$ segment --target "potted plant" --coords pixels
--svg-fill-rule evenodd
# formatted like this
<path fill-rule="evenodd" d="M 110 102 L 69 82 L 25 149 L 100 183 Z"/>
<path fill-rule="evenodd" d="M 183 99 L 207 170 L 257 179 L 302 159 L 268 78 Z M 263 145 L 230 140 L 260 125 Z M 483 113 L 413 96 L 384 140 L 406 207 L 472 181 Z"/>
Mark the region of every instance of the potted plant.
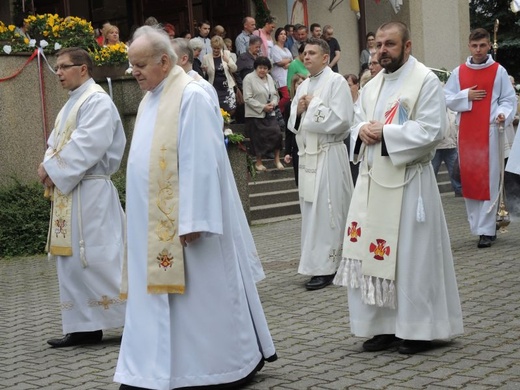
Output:
<path fill-rule="evenodd" d="M 89 50 L 89 52 L 93 60 L 95 67 L 94 65 L 93 79 L 103 79 L 110 76 L 111 78 L 124 76 L 129 66 L 128 61 L 127 46 L 123 43 L 118 43 L 114 45 L 110 45 Z"/>
<path fill-rule="evenodd" d="M 78 17 L 70 16 L 63 18 L 56 14 L 38 14 L 29 16 L 25 19 L 28 33 L 31 38 L 36 40 L 36 45 L 41 46 L 41 42 L 45 41 L 47 45 L 44 50 L 51 53 L 63 47 L 81 47 L 87 50 L 97 46 L 94 35 L 94 30 L 90 22 Z"/>

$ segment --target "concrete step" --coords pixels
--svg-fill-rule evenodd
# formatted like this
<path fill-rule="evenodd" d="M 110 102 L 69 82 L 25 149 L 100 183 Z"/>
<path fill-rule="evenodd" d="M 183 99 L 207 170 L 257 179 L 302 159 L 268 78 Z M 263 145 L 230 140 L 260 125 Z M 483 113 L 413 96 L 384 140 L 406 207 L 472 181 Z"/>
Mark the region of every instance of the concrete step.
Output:
<path fill-rule="evenodd" d="M 271 191 L 267 192 L 250 194 L 250 205 L 253 206 L 271 205 L 272 204 L 292 202 L 299 200 L 298 189 L 294 188 L 295 189 L 290 189 L 278 191 Z"/>
<path fill-rule="evenodd" d="M 281 178 L 279 179 L 275 179 L 249 182 L 249 192 L 252 196 L 252 194 L 264 193 L 268 192 L 275 191 L 289 190 L 296 189 L 294 178 Z"/>
<path fill-rule="evenodd" d="M 450 179 L 450 177 L 448 171 L 439 171 L 437 175 L 437 180 L 438 182 L 449 181 Z"/>
<path fill-rule="evenodd" d="M 451 183 L 448 179 L 448 181 L 438 182 L 438 186 L 440 194 L 445 193 L 453 192 L 453 189 L 451 185 Z"/>
<path fill-rule="evenodd" d="M 298 201 L 293 201 L 291 202 L 285 202 L 273 204 L 257 206 L 253 206 L 250 208 L 252 221 L 257 221 L 262 219 L 266 219 L 278 217 L 285 216 L 300 214 L 300 207 Z"/>
<path fill-rule="evenodd" d="M 298 196 L 298 191 L 294 179 L 294 172 L 291 165 L 282 170 L 273 169 L 273 160 L 264 160 L 264 165 L 269 168 L 267 171 L 258 173 L 249 183 L 249 187 L 251 211 L 251 220 L 256 224 L 275 219 L 300 217 L 300 212 Z M 448 194 L 453 192 L 448 172 L 444 164 L 440 168 L 437 179 L 440 194 Z"/>
<path fill-rule="evenodd" d="M 267 218 L 255 220 L 251 222 L 251 225 L 255 225 L 255 226 L 259 225 L 276 223 L 279 222 L 283 221 L 301 219 L 301 215 L 299 212 L 298 214 L 288 215 L 277 217 Z"/>
<path fill-rule="evenodd" d="M 274 168 L 274 164 L 273 160 L 263 160 L 263 163 L 267 170 L 268 171 L 256 172 L 255 179 L 251 178 L 249 182 L 259 182 L 263 181 L 270 180 L 285 178 L 292 178 L 294 182 L 294 172 L 292 166 L 288 165 L 283 170 L 279 170 L 276 168 Z"/>

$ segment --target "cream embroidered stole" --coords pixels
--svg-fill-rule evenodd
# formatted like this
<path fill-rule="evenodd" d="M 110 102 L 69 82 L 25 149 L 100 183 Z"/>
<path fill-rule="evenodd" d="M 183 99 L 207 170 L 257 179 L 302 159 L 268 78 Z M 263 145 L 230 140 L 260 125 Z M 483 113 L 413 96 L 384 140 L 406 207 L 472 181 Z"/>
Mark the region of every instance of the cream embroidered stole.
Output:
<path fill-rule="evenodd" d="M 179 66 L 175 66 L 167 77 L 159 102 L 150 155 L 149 178 L 148 230 L 147 257 L 147 291 L 151 294 L 185 293 L 185 282 L 183 249 L 178 236 L 179 196 L 178 159 L 177 143 L 178 137 L 179 117 L 183 93 L 185 88 L 193 79 L 184 72 Z M 125 255 L 121 297 L 126 298 L 128 289 L 127 280 L 127 259 Z M 136 122 L 139 123 L 141 111 L 145 106 L 151 93 L 147 93 L 140 104 Z"/>
<path fill-rule="evenodd" d="M 303 124 L 307 111 L 301 115 L 300 121 L 300 125 L 295 134 L 295 138 L 298 146 L 299 164 L 298 168 L 299 182 L 299 196 L 308 202 L 313 202 L 315 197 L 318 154 L 320 153 L 318 142 L 318 134 L 313 132 L 305 132 L 305 143 L 304 141 L 302 131 L 304 131 Z M 325 78 L 319 82 L 318 88 L 313 91 L 313 96 L 320 96 L 323 89 L 328 86 L 334 74 L 335 73 L 331 72 L 327 75 L 323 75 Z M 303 94 L 298 96 L 306 95 L 310 82 L 310 80 L 298 88 L 303 88 Z M 318 110 L 312 120 L 319 123 L 323 118 Z"/>
<path fill-rule="evenodd" d="M 71 234 L 72 211 L 72 193 L 66 194 L 62 193 L 57 187 L 50 188 L 46 187 L 44 196 L 51 198 L 51 216 L 46 247 L 46 251 L 52 255 L 65 256 L 73 256 Z M 50 158 L 52 157 L 57 159 L 59 165 L 66 164 L 61 159 L 59 153 L 70 140 L 72 134 L 76 128 L 77 124 L 77 115 L 80 108 L 85 101 L 94 93 L 106 93 L 100 85 L 93 83 L 85 90 L 71 109 L 67 117 L 63 126 L 61 128 L 65 106 L 60 111 L 55 121 L 54 131 L 56 132 L 54 149 L 46 151 L 46 157 Z"/>
<path fill-rule="evenodd" d="M 405 180 L 406 166 L 394 166 L 390 158 L 381 154 L 382 143 L 377 143 L 373 155 L 373 166 L 369 170 L 367 160 L 368 148 L 364 148 L 361 173 L 357 181 L 347 220 L 343 248 L 343 257 L 334 282 L 339 285 L 347 285 L 353 288 L 361 288 L 362 300 L 365 304 L 396 308 L 395 278 L 402 200 L 404 188 L 411 179 Z M 397 91 L 386 101 L 385 124 L 402 124 L 409 119 L 419 95 L 424 79 L 429 72 L 428 68 L 416 61 L 412 69 L 403 69 L 408 74 L 402 73 Z M 371 81 L 373 88 L 366 89 L 363 103 L 366 107 L 367 119 L 374 118 L 378 98 L 383 85 L 384 78 L 382 74 Z M 423 210 L 421 203 L 417 208 Z"/>

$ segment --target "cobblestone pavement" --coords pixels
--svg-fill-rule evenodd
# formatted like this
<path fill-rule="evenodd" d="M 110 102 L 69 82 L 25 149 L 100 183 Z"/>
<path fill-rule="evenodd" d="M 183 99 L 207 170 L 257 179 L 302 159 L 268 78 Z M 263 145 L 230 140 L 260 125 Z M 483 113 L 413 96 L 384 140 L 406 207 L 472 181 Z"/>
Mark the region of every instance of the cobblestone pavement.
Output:
<path fill-rule="evenodd" d="M 443 199 L 451 237 L 464 316 L 465 334 L 450 343 L 441 344 L 434 350 L 411 356 L 399 354 L 395 351 L 364 353 L 361 348 L 363 340 L 350 335 L 349 330 L 346 289 L 334 286 L 310 293 L 302 287 L 307 278 L 296 273 L 299 254 L 299 238 L 300 220 L 296 219 L 261 225 L 252 228 L 267 276 L 258 286 L 279 356 L 278 362 L 267 364 L 247 389 L 475 389 L 520 389 L 520 292 L 519 249 L 520 221 L 514 221 L 490 249 L 476 249 L 477 238 L 470 235 L 466 220 L 464 200 L 447 195 Z M 43 258 L 0 259 L 0 389 L 117 389 L 118 385 L 112 382 L 122 329 L 106 331 L 104 341 L 98 345 L 60 349 L 50 349 L 45 341 L 62 333 L 55 265 Z"/>

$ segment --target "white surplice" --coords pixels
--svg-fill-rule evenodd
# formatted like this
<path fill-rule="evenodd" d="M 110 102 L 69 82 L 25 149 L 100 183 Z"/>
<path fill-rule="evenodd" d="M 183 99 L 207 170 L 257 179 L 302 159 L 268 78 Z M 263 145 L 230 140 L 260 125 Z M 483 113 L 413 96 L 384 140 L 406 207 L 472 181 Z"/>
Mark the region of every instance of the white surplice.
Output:
<path fill-rule="evenodd" d="M 499 156 L 499 134 L 496 119 L 501 112 L 507 118 L 504 124 L 505 128 L 513 121 L 516 110 L 516 96 L 505 68 L 499 65 L 496 74 L 493 89 L 489 122 L 489 178 L 490 200 L 484 201 L 465 198 L 466 207 L 471 233 L 475 235 L 485 235 L 494 236 L 496 232 L 496 215 L 498 207 L 499 183 L 501 166 Z M 452 73 L 444 88 L 447 107 L 457 112 L 457 123 L 460 123 L 460 113 L 472 110 L 472 103 L 468 97 L 469 89 L 461 90 L 459 78 L 459 66 Z M 485 69 L 495 62 L 489 54 L 487 61 L 482 64 L 472 64 L 469 56 L 465 64 L 472 69 Z M 479 158 L 480 152 L 475 149 L 475 158 Z"/>
<path fill-rule="evenodd" d="M 305 275 L 327 275 L 334 274 L 338 267 L 341 257 L 344 230 L 352 193 L 353 185 L 346 147 L 343 141 L 348 135 L 353 120 L 354 110 L 350 90 L 346 81 L 342 76 L 333 72 L 329 67 L 325 67 L 322 73 L 314 77 L 309 77 L 300 85 L 292 102 L 290 119 L 288 125 L 290 130 L 301 136 L 304 148 L 299 146 L 300 161 L 304 161 L 308 133 L 316 134 L 318 138 L 318 151 L 313 202 L 305 201 L 300 193 L 300 204 L 302 215 L 301 254 L 298 272 Z M 314 96 L 297 128 L 297 105 L 300 97 L 306 94 Z M 300 187 L 304 184 L 300 174 Z"/>
<path fill-rule="evenodd" d="M 180 109 L 178 137 L 179 183 L 179 215 L 178 236 L 193 232 L 202 232 L 202 236 L 184 249 L 186 284 L 186 294 L 147 294 L 148 179 L 150 151 L 163 82 L 152 93 L 135 128 L 127 166 L 128 269 L 129 285 L 126 322 L 114 381 L 129 385 L 160 390 L 234 382 L 245 377 L 254 370 L 261 360 L 276 354 L 255 284 L 264 275 L 239 197 L 224 144 L 220 110 L 197 83 L 190 83 L 184 90 Z"/>
<path fill-rule="evenodd" d="M 463 332 L 462 315 L 452 256 L 449 236 L 436 179 L 430 162 L 434 155 L 436 146 L 443 136 L 446 116 L 444 98 L 438 78 L 432 73 L 426 77 L 413 111 L 405 123 L 384 125 L 383 136 L 390 159 L 394 165 L 407 164 L 405 180 L 412 179 L 404 188 L 399 229 L 399 238 L 397 250 L 396 283 L 397 305 L 396 309 L 375 306 L 362 303 L 360 288 L 348 288 L 351 332 L 357 336 L 366 337 L 382 334 L 393 334 L 404 339 L 421 340 L 448 339 Z M 356 127 L 351 130 L 352 145 L 356 145 L 360 128 L 369 120 L 385 121 L 386 102 L 398 91 L 402 82 L 406 82 L 407 67 L 414 66 L 417 61 L 411 56 L 402 67 L 392 74 L 379 73 L 384 79 L 373 119 L 367 116 L 362 96 L 379 83 L 371 82 L 363 88 L 359 101 L 359 111 L 356 115 Z M 367 176 L 375 146 L 368 146 L 368 160 L 361 163 L 358 183 L 362 175 Z M 424 204 L 425 222 L 418 222 L 417 213 L 418 198 L 421 194 Z M 354 192 L 368 188 L 356 185 Z M 377 185 L 372 184 L 368 187 L 372 191 L 377 190 Z M 415 174 L 417 163 L 423 168 Z"/>
<path fill-rule="evenodd" d="M 44 164 L 45 169 L 57 188 L 65 194 L 72 193 L 72 239 L 73 257 L 57 256 L 57 269 L 59 281 L 63 330 L 64 334 L 83 331 L 91 331 L 123 326 L 125 311 L 125 302 L 119 299 L 123 253 L 124 225 L 124 216 L 117 191 L 109 177 L 119 169 L 126 142 L 124 131 L 117 109 L 107 94 L 94 92 L 80 107 L 77 117 L 77 126 L 68 142 L 59 153 L 51 157 L 46 157 Z M 66 105 L 61 126 L 65 124 L 68 113 L 83 93 L 94 81 L 90 79 L 71 93 Z M 87 267 L 83 267 L 80 259 L 79 234 L 80 223 L 85 243 Z M 57 143 L 56 136 L 60 129 L 54 129 L 49 138 L 48 143 L 50 149 L 54 149 Z M 81 219 L 78 218 L 78 190 L 80 193 L 81 211 Z"/>

